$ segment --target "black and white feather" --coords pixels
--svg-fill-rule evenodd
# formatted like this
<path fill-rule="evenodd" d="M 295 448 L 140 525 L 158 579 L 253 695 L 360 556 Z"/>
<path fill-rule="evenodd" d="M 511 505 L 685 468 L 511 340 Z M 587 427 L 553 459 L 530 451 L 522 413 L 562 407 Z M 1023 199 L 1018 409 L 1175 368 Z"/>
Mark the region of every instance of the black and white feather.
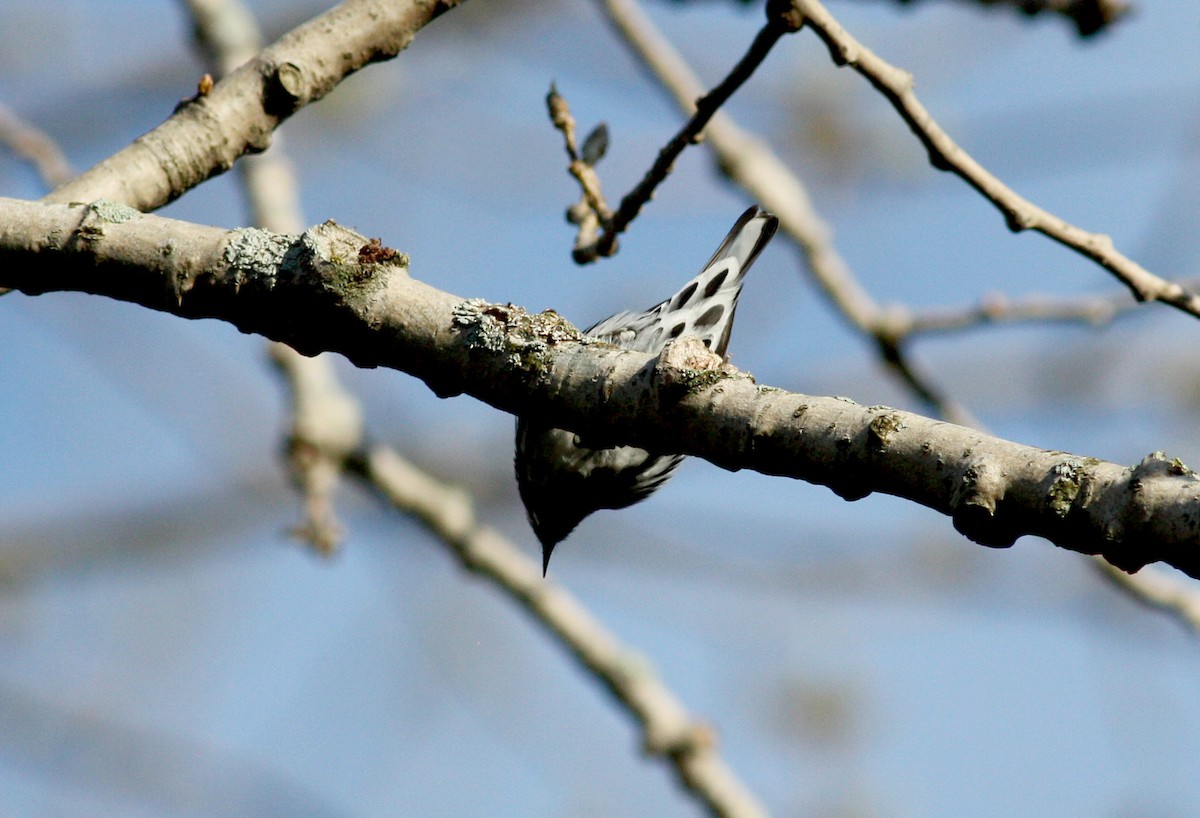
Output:
<path fill-rule="evenodd" d="M 646 498 L 669 478 L 682 459 L 682 455 L 652 453 L 633 446 L 593 449 L 582 446 L 578 435 L 552 426 L 532 414 L 517 418 L 515 467 L 519 491 L 531 524 L 542 545 L 544 572 L 553 550 L 584 518 L 596 510 L 623 508 Z M 741 217 L 700 273 L 670 298 L 643 312 L 622 312 L 605 319 L 586 330 L 586 334 L 627 349 L 656 354 L 672 339 L 687 335 L 697 337 L 714 352 L 725 355 L 744 275 L 777 229 L 777 218 L 758 207 L 751 207 Z"/>

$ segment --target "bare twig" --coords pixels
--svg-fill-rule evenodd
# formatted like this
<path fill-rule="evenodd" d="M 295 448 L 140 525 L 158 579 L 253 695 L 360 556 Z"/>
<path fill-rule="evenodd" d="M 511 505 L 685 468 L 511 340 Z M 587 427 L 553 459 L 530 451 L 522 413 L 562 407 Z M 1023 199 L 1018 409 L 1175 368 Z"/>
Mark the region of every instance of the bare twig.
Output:
<path fill-rule="evenodd" d="M 577 263 L 582 264 L 592 260 L 598 237 L 603 226 L 612 223 L 613 214 L 604 197 L 600 180 L 594 168 L 595 160 L 589 161 L 582 156 L 577 146 L 576 133 L 576 124 L 566 100 L 552 84 L 546 100 L 551 123 L 563 134 L 565 148 L 569 158 L 569 171 L 579 183 L 582 193 L 581 198 L 568 211 L 569 221 L 578 226 L 573 255 Z M 603 123 L 592 134 L 606 133 Z"/>
<path fill-rule="evenodd" d="M 688 145 L 700 141 L 703 130 L 720 108 L 755 71 L 781 36 L 796 29 L 796 18 L 791 13 L 768 14 L 768 21 L 758 33 L 747 52 L 724 79 L 711 91 L 695 101 L 694 112 L 682 128 L 660 151 L 655 161 L 639 183 L 624 197 L 616 211 L 606 220 L 599 212 L 603 233 L 589 246 L 576 249 L 574 256 L 577 263 L 585 263 L 615 253 L 618 237 L 636 217 L 644 205 L 650 200 L 655 190 L 669 175 L 677 158 Z"/>
<path fill-rule="evenodd" d="M 191 17 L 194 35 L 209 67 L 219 77 L 223 77 L 251 59 L 262 49 L 262 34 L 254 15 L 240 0 L 184 0 L 183 4 Z"/>
<path fill-rule="evenodd" d="M 281 342 L 270 344 L 271 359 L 284 375 L 291 392 L 292 421 L 286 449 L 293 479 L 305 499 L 306 521 L 292 533 L 311 544 L 320 554 L 332 554 L 340 543 L 343 532 L 335 514 L 333 497 L 347 459 L 363 444 L 363 420 L 359 402 L 339 385 L 329 357 L 306 358 Z"/>
<path fill-rule="evenodd" d="M 978 304 L 970 307 L 910 312 L 899 309 L 889 310 L 894 333 L 901 337 L 912 338 L 921 335 L 957 332 L 988 324 L 1009 324 L 1030 322 L 1083 324 L 1094 327 L 1104 326 L 1135 310 L 1138 305 L 1124 290 L 1095 296 L 1070 297 L 1027 296 L 1020 298 L 1011 298 L 999 293 L 989 294 Z M 1181 283 L 1192 289 L 1200 287 L 1200 281 L 1189 279 Z"/>
<path fill-rule="evenodd" d="M 931 163 L 938 169 L 953 172 L 977 190 L 1000 210 L 1011 231 L 1035 230 L 1091 259 L 1117 277 L 1139 301 L 1159 301 L 1200 318 L 1200 295 L 1150 272 L 1116 250 L 1110 236 L 1084 231 L 1026 200 L 985 169 L 949 137 L 919 101 L 913 89 L 913 75 L 891 65 L 865 47 L 846 31 L 818 0 L 777 0 L 790 6 L 825 42 L 835 63 L 852 66 L 884 95 L 927 149 Z"/>
<path fill-rule="evenodd" d="M 342 528 L 337 519 L 333 498 L 340 479 L 344 459 L 362 437 L 362 417 L 358 403 L 329 385 L 334 375 L 328 360 L 300 356 L 284 345 L 273 341 L 267 352 L 286 377 L 292 393 L 292 430 L 285 445 L 291 477 L 304 498 L 305 519 L 292 532 L 322 554 L 334 553 L 342 537 Z M 238 0 L 185 0 L 196 38 L 212 70 L 221 77 L 254 57 L 261 48 L 261 34 L 253 14 Z M 304 226 L 294 175 L 284 152 L 281 137 L 277 134 L 271 151 L 261 155 L 246 157 L 237 165 L 255 225 L 279 232 L 299 232 Z"/>
<path fill-rule="evenodd" d="M 925 310 L 911 313 L 899 310 L 894 311 L 891 317 L 896 335 L 907 338 L 925 335 L 958 332 L 987 324 L 1042 323 L 1071 323 L 1099 327 L 1110 323 L 1119 316 L 1133 311 L 1137 304 L 1125 291 L 1118 291 L 1110 294 L 1079 298 L 1030 296 L 1014 299 L 998 293 L 988 295 L 976 306 L 938 310 Z"/>

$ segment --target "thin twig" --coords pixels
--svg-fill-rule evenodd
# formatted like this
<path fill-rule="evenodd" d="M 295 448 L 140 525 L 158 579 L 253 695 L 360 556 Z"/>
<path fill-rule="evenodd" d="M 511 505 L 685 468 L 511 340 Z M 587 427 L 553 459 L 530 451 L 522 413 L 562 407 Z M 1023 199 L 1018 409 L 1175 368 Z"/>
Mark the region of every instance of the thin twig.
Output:
<path fill-rule="evenodd" d="M 361 437 L 363 420 L 356 400 L 336 399 L 338 391 L 324 385 L 334 374 L 326 362 L 306 358 L 292 359 L 293 350 L 274 341 L 268 345 L 268 356 L 285 374 L 292 394 L 293 430 L 285 445 L 290 474 L 304 501 L 304 519 L 291 533 L 310 544 L 319 553 L 327 555 L 335 552 L 344 534 L 337 517 L 334 500 L 345 457 Z M 295 178 L 285 153 L 281 134 L 276 135 L 270 152 L 243 158 L 237 166 L 254 224 L 280 233 L 297 233 L 305 228 Z M 211 70 L 221 77 L 253 58 L 262 49 L 262 37 L 256 19 L 240 0 L 185 0 L 196 40 Z"/>
<path fill-rule="evenodd" d="M 1022 197 L 985 169 L 943 130 L 919 101 L 913 89 L 913 77 L 909 72 L 896 68 L 865 47 L 846 31 L 818 0 L 790 0 L 791 7 L 826 44 L 835 63 L 853 67 L 884 95 L 926 148 L 933 166 L 956 174 L 978 191 L 1001 211 L 1013 233 L 1032 229 L 1091 259 L 1117 277 L 1139 301 L 1159 301 L 1200 318 L 1200 295 L 1150 272 L 1115 249 L 1110 236 L 1086 231 L 1041 208 Z"/>
<path fill-rule="evenodd" d="M 976 305 L 963 308 L 950 308 L 909 313 L 897 311 L 892 316 L 896 334 L 910 339 L 920 335 L 941 334 L 968 330 L 979 326 L 1036 322 L 1083 324 L 1094 327 L 1107 325 L 1119 316 L 1133 311 L 1138 304 L 1125 291 L 1120 291 L 1103 295 L 1073 298 L 1061 297 L 1028 296 L 1016 299 L 997 293 L 988 295 Z"/>
<path fill-rule="evenodd" d="M 582 192 L 581 198 L 568 210 L 569 221 L 578 226 L 573 255 L 577 263 L 583 264 L 594 258 L 594 248 L 603 225 L 612 223 L 613 214 L 604 197 L 600 180 L 594 168 L 594 161 L 588 161 L 581 155 L 577 145 L 575 120 L 565 99 L 553 84 L 546 98 L 548 112 L 552 123 L 563 135 L 564 146 L 569 158 L 569 171 L 579 184 Z"/>
<path fill-rule="evenodd" d="M 782 24 L 780 17 L 772 16 L 758 33 L 747 52 L 718 86 L 697 101 L 695 113 L 678 133 L 660 152 L 654 163 L 635 188 L 623 198 L 614 218 L 613 231 L 619 233 L 635 218 L 656 188 L 670 172 L 676 159 L 688 145 L 697 143 L 701 132 L 715 113 L 753 73 L 766 57 L 777 40 L 791 29 Z"/>
<path fill-rule="evenodd" d="M 693 114 L 680 130 L 660 151 L 654 162 L 638 184 L 622 199 L 619 206 L 609 219 L 601 218 L 603 233 L 591 246 L 577 251 L 575 257 L 578 263 L 590 262 L 615 252 L 618 235 L 626 230 L 652 196 L 655 190 L 669 175 L 677 158 L 687 146 L 698 142 L 706 125 L 733 94 L 756 70 L 782 35 L 794 30 L 793 15 L 769 14 L 767 22 L 759 32 L 746 53 L 723 80 L 711 91 L 695 101 Z"/>

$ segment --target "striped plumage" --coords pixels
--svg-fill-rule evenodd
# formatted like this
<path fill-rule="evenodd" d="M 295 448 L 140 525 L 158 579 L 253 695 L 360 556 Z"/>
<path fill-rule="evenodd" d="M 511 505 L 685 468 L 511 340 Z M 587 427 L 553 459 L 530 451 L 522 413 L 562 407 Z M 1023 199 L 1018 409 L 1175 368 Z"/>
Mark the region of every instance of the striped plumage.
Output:
<path fill-rule="evenodd" d="M 667 480 L 681 461 L 682 455 L 656 454 L 631 446 L 591 449 L 581 445 L 578 435 L 555 427 L 534 415 L 522 415 L 517 422 L 515 467 L 519 491 L 531 524 L 542 545 L 544 572 L 554 547 L 570 533 L 582 519 L 597 510 L 623 508 L 644 499 Z M 696 337 L 718 354 L 725 354 L 744 275 L 777 228 L 777 219 L 760 208 L 751 207 L 741 217 L 700 273 L 670 298 L 643 312 L 622 312 L 605 319 L 586 330 L 586 334 L 627 349 L 656 354 L 672 339 L 686 335 Z"/>

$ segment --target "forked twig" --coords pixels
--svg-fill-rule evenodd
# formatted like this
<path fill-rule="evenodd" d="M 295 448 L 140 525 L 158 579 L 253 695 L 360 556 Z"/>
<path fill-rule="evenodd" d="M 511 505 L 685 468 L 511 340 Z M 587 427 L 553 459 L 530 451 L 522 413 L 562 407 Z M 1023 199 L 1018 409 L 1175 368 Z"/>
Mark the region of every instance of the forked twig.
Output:
<path fill-rule="evenodd" d="M 608 212 L 607 205 L 603 209 L 593 208 L 602 233 L 595 240 L 577 245 L 573 255 L 577 263 L 588 263 L 616 252 L 618 236 L 626 230 L 671 171 L 675 161 L 687 146 L 701 141 L 704 128 L 725 103 L 749 78 L 763 61 L 780 37 L 797 29 L 797 17 L 789 11 L 785 13 L 768 14 L 768 21 L 760 30 L 746 53 L 717 86 L 696 101 L 694 111 L 682 128 L 660 151 L 654 162 L 634 188 L 624 196 L 615 212 Z M 589 189 L 584 186 L 585 198 Z"/>

